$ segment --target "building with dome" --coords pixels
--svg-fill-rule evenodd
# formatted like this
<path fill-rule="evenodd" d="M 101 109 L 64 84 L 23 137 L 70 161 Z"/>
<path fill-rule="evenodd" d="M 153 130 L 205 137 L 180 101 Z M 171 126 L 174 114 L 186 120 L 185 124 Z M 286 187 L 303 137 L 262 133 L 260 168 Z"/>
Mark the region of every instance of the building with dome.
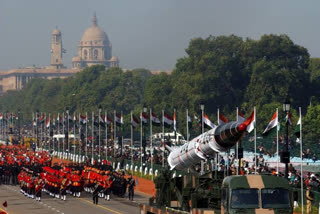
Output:
<path fill-rule="evenodd" d="M 84 33 L 78 46 L 78 55 L 72 59 L 72 69 L 79 69 L 87 67 L 93 65 L 101 64 L 106 66 L 106 68 L 115 67 L 119 67 L 119 62 L 118 58 L 112 55 L 112 46 L 105 32 L 99 27 L 97 23 L 97 18 L 95 14 L 92 20 L 92 24 Z"/>

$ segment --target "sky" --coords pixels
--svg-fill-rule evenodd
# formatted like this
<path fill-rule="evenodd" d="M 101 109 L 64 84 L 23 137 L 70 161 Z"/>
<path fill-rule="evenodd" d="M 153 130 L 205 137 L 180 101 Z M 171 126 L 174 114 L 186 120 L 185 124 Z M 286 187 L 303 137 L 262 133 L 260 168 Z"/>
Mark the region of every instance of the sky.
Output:
<path fill-rule="evenodd" d="M 57 26 L 62 32 L 63 45 L 67 52 L 63 57 L 64 64 L 70 67 L 72 57 L 76 56 L 78 44 L 84 32 L 91 24 L 92 15 L 96 12 L 99 26 L 106 32 L 113 46 L 113 55 L 120 58 L 120 66 L 127 69 L 140 68 L 145 68 L 153 70 L 169 70 L 174 69 L 177 59 L 185 56 L 185 50 L 192 38 L 235 34 L 244 38 L 259 39 L 262 34 L 287 34 L 296 43 L 307 48 L 312 57 L 320 57 L 320 15 L 319 11 L 320 1 L 316 0 L 303 1 L 299 0 L 269 0 L 265 1 L 259 0 L 0 0 L 0 70 L 4 70 L 34 65 L 39 66 L 46 66 L 50 64 L 50 46 L 52 30 Z"/>

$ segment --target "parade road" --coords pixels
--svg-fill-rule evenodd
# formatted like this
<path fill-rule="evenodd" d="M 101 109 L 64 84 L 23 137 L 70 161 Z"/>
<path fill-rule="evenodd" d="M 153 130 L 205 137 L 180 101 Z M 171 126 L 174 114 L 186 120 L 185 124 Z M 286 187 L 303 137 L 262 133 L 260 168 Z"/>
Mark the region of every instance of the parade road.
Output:
<path fill-rule="evenodd" d="M 95 206 L 92 202 L 92 196 L 87 193 L 83 193 L 80 198 L 76 198 L 69 195 L 67 195 L 67 200 L 65 201 L 48 196 L 46 193 L 42 193 L 42 197 L 40 202 L 29 198 L 20 193 L 20 189 L 19 186 L 4 185 L 0 185 L 0 197 L 1 207 L 3 202 L 7 201 L 8 206 L 5 210 L 10 214 L 77 214 L 81 214 L 85 213 L 94 214 L 105 213 L 112 214 L 139 213 L 139 203 L 146 203 L 148 200 L 147 196 L 140 194 L 135 195 L 134 201 L 129 201 L 127 197 L 126 198 L 112 197 L 110 201 L 106 201 L 103 199 L 99 198 L 99 204 Z"/>

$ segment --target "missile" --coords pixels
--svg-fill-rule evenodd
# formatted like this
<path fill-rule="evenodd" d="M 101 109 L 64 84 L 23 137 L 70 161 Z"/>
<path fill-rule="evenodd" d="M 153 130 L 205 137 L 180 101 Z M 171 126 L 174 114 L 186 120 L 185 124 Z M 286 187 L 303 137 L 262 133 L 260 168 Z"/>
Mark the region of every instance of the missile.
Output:
<path fill-rule="evenodd" d="M 173 148 L 167 146 L 170 152 L 168 159 L 168 163 L 171 169 L 179 169 L 183 170 L 193 166 L 197 164 L 202 160 L 215 157 L 215 154 L 227 151 L 229 149 L 237 143 L 243 136 L 245 132 L 247 127 L 247 123 L 232 122 L 231 122 L 218 126 L 202 134 L 181 146 Z"/>

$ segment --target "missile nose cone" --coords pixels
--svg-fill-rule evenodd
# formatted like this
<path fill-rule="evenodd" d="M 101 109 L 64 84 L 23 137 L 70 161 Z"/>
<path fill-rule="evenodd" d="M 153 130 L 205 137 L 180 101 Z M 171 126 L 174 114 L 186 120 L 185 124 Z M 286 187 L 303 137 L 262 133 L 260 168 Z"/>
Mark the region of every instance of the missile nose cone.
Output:
<path fill-rule="evenodd" d="M 244 132 L 246 130 L 247 126 L 247 125 L 243 123 L 239 125 L 238 128 L 239 133 L 240 132 Z"/>

